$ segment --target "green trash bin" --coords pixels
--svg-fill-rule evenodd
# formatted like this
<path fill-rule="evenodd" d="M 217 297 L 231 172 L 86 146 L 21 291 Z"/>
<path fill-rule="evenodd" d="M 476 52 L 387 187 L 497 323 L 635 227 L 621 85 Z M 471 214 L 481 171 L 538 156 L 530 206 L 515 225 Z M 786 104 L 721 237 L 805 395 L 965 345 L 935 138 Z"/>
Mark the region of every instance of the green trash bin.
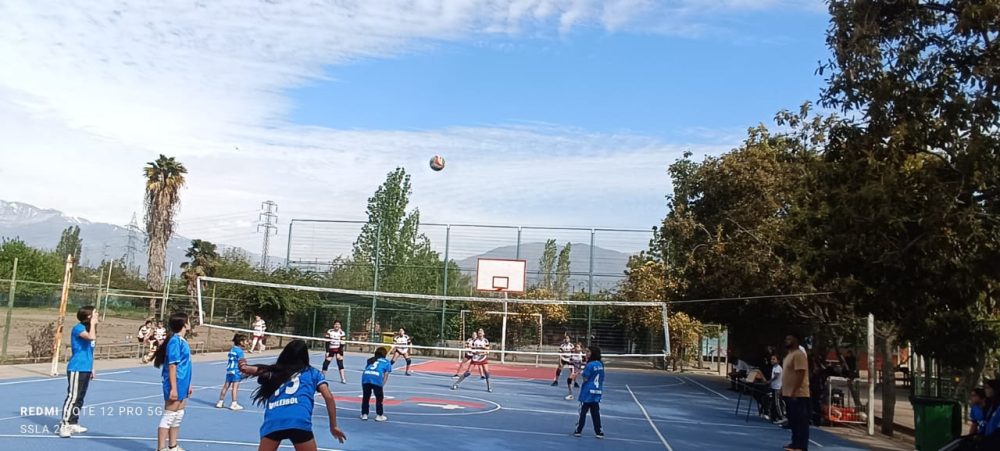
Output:
<path fill-rule="evenodd" d="M 929 397 L 911 396 L 910 401 L 914 411 L 915 429 L 915 449 L 921 451 L 937 451 L 961 435 L 962 418 L 961 407 L 957 402 L 946 399 Z"/>

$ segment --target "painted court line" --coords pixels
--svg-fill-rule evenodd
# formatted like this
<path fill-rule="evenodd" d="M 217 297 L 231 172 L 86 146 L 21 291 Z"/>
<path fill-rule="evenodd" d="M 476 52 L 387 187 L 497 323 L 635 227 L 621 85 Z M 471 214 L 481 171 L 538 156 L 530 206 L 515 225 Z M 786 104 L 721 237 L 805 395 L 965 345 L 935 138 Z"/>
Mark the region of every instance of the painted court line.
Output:
<path fill-rule="evenodd" d="M 721 393 L 706 386 L 686 376 L 684 376 L 684 380 L 685 379 L 712 393 L 715 394 L 723 399 L 727 400 L 731 399 Z"/>
<path fill-rule="evenodd" d="M 660 432 L 644 407 L 639 401 L 628 385 L 626 384 L 626 388 L 635 402 L 638 406 L 648 422 L 665 447 L 669 451 L 673 451 L 672 447 L 669 444 L 665 438 Z"/>
<path fill-rule="evenodd" d="M 0 438 L 42 439 L 69 440 L 124 440 L 147 441 L 155 441 L 158 439 L 151 437 L 129 436 L 74 436 L 68 439 L 63 438 L 53 435 L 8 434 L 0 434 Z M 198 443 L 216 445 L 250 446 L 257 447 L 259 443 L 218 440 L 181 438 L 180 443 Z M 339 451 L 341 450 L 326 448 L 317 448 L 321 451 Z M 288 449 L 295 448 L 291 445 L 283 445 L 280 447 Z"/>
<path fill-rule="evenodd" d="M 55 376 L 47 378 L 18 381 L 4 382 L 0 382 L 0 386 L 7 385 L 11 385 L 29 383 L 52 381 L 57 380 L 65 382 L 67 380 L 63 376 Z M 122 371 L 108 372 L 102 373 L 98 373 L 98 381 L 102 375 L 107 375 L 122 374 L 132 372 L 128 370 Z"/>

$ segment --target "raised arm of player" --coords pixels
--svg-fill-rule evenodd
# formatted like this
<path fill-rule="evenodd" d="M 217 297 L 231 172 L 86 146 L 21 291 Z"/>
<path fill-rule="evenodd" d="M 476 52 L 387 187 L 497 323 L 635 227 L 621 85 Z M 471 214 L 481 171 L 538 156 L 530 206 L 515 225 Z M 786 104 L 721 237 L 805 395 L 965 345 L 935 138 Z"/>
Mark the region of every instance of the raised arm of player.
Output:
<path fill-rule="evenodd" d="M 329 424 L 329 429 L 332 436 L 338 439 L 339 443 L 344 443 L 347 437 L 342 430 L 340 430 L 337 424 L 337 416 L 335 400 L 326 383 L 319 385 L 318 390 L 323 398 L 328 412 Z"/>

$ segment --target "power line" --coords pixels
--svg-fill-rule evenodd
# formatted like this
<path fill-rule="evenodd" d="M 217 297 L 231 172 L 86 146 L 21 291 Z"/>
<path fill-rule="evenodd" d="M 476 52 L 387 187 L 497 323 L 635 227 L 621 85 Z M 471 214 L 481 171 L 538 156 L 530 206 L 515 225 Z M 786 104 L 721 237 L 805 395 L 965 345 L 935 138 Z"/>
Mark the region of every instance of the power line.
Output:
<path fill-rule="evenodd" d="M 265 271 L 268 270 L 269 246 L 270 238 L 272 231 L 276 237 L 278 229 L 277 225 L 278 219 L 277 213 L 278 205 L 274 202 L 269 200 L 262 203 L 261 209 L 262 211 L 259 215 L 257 229 L 259 233 L 262 228 L 264 233 L 261 260 L 261 266 Z"/>
<path fill-rule="evenodd" d="M 836 294 L 836 292 L 817 292 L 813 293 L 797 293 L 789 294 L 767 295 L 753 296 L 737 297 L 721 298 L 699 299 L 689 300 L 667 301 L 666 304 L 679 304 L 698 303 L 722 301 L 731 301 L 750 300 L 769 299 L 792 298 L 818 296 L 822 296 Z"/>

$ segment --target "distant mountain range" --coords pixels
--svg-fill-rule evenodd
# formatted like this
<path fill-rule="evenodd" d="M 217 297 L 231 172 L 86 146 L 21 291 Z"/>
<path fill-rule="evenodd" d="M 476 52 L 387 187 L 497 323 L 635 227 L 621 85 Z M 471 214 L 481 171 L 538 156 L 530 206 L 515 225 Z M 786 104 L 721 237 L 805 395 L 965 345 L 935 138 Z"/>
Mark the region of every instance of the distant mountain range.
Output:
<path fill-rule="evenodd" d="M 129 231 L 127 226 L 93 222 L 80 218 L 68 216 L 57 210 L 40 208 L 24 203 L 0 200 L 0 237 L 19 238 L 35 248 L 52 249 L 57 245 L 62 231 L 71 226 L 79 226 L 83 247 L 80 261 L 85 265 L 93 266 L 106 259 L 118 259 L 127 254 Z M 519 249 L 514 245 L 498 247 L 483 253 L 455 261 L 461 270 L 470 275 L 475 273 L 477 258 L 518 258 L 526 260 L 529 284 L 536 283 L 538 276 L 539 262 L 544 251 L 544 242 L 521 243 Z M 594 265 L 593 269 L 595 290 L 614 288 L 622 278 L 630 254 L 595 246 L 593 250 Z M 573 291 L 585 289 L 589 280 L 591 248 L 587 243 L 571 243 L 570 266 L 570 284 Z M 176 234 L 168 243 L 167 260 L 174 262 L 175 266 L 187 260 L 184 254 L 192 239 Z M 134 260 L 141 273 L 145 272 L 147 258 L 143 231 L 140 227 L 134 232 L 135 244 Z M 249 255 L 252 261 L 259 262 L 260 255 L 235 246 L 217 243 L 220 252 L 228 249 L 237 249 Z M 283 265 L 285 260 L 273 256 L 269 259 L 273 265 Z M 566 243 L 559 243 L 559 250 Z"/>
<path fill-rule="evenodd" d="M 80 258 L 82 264 L 90 266 L 97 265 L 103 260 L 123 258 L 128 251 L 129 229 L 125 226 L 93 222 L 80 218 L 68 216 L 57 210 L 40 208 L 26 203 L 4 201 L 0 199 L 0 237 L 9 238 L 18 238 L 31 246 L 44 249 L 55 249 L 63 231 L 70 226 L 79 226 L 83 247 Z M 168 243 L 167 260 L 178 266 L 187 259 L 184 254 L 190 245 L 191 239 L 176 234 Z M 147 261 L 144 232 L 141 227 L 134 232 L 135 240 L 134 260 L 141 273 L 145 272 Z M 216 242 L 220 252 L 229 249 L 238 249 L 247 253 L 253 261 L 258 262 L 261 255 L 249 252 L 237 247 Z M 272 257 L 270 261 L 277 265 L 284 264 L 283 260 Z"/>

